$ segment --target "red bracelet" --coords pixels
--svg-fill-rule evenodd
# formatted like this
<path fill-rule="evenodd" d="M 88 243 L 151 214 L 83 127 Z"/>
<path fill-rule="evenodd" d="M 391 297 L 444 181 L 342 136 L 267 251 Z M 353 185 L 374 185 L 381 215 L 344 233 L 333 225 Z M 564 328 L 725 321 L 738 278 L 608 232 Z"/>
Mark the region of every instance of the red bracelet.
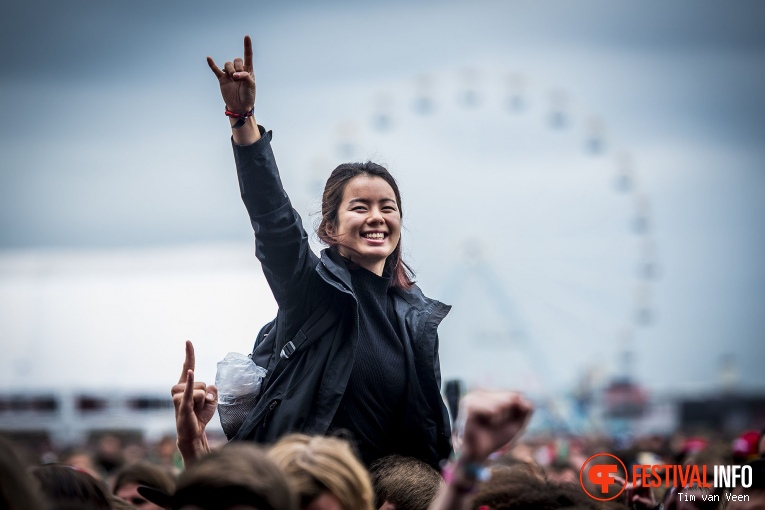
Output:
<path fill-rule="evenodd" d="M 225 111 L 225 115 L 229 117 L 238 119 L 236 123 L 231 128 L 239 128 L 245 124 L 247 118 L 254 116 L 254 106 L 250 111 L 243 113 L 238 113 L 231 111 L 226 108 Z"/>

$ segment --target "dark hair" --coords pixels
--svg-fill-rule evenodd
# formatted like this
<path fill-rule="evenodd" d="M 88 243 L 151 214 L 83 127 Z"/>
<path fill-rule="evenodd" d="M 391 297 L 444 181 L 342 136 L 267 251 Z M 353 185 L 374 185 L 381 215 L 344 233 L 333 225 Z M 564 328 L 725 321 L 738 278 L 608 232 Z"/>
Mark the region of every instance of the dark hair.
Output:
<path fill-rule="evenodd" d="M 144 461 L 139 462 L 127 465 L 119 469 L 112 484 L 112 493 L 116 495 L 122 486 L 132 483 L 141 486 L 146 486 L 161 490 L 167 493 L 173 493 L 175 486 L 175 479 L 164 469 L 158 466 Z"/>
<path fill-rule="evenodd" d="M 488 481 L 481 484 L 474 500 L 472 508 L 476 509 L 485 506 L 497 510 L 554 510 L 558 509 L 577 510 L 598 510 L 605 507 L 596 501 L 585 495 L 580 486 L 576 484 L 556 483 L 541 479 L 533 474 L 516 469 L 504 467 L 497 467 L 492 470 L 492 476 Z"/>
<path fill-rule="evenodd" d="M 382 166 L 369 161 L 365 163 L 343 163 L 333 170 L 326 183 L 322 197 L 321 220 L 317 230 L 317 234 L 320 240 L 330 246 L 330 248 L 335 248 L 337 243 L 327 232 L 327 226 L 337 226 L 338 210 L 342 201 L 345 188 L 349 181 L 355 177 L 359 176 L 380 177 L 393 189 L 400 214 L 403 218 L 400 192 L 395 180 L 388 170 Z M 414 274 L 410 267 L 403 261 L 401 253 L 401 239 L 391 254 L 386 259 L 384 270 L 391 275 L 391 287 L 400 288 L 407 290 L 414 285 Z"/>
<path fill-rule="evenodd" d="M 79 471 L 69 466 L 51 464 L 36 467 L 31 470 L 31 474 L 39 483 L 41 491 L 49 500 L 53 508 L 86 508 L 111 510 L 109 492 L 106 486 L 99 480 L 84 472 Z"/>
<path fill-rule="evenodd" d="M 186 471 L 180 475 L 175 493 L 172 498 L 172 508 L 181 508 L 185 505 L 193 503 L 202 508 L 224 508 L 238 504 L 250 504 L 258 508 L 278 510 L 297 510 L 297 502 L 285 474 L 274 461 L 269 458 L 264 450 L 254 444 L 246 443 L 231 443 L 224 448 L 203 457 Z"/>
<path fill-rule="evenodd" d="M 375 508 L 380 508 L 386 501 L 395 506 L 396 510 L 427 510 L 437 494 L 442 484 L 441 475 L 429 465 L 415 458 L 392 455 L 376 460 L 370 467 L 371 479 L 375 494 Z"/>

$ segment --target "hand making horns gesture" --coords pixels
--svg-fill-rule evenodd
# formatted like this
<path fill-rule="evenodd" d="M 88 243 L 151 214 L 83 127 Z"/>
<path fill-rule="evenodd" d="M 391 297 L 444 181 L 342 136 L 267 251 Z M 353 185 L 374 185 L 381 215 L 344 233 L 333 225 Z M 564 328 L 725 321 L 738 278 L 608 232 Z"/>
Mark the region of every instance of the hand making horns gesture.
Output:
<path fill-rule="evenodd" d="M 252 61 L 253 57 L 252 44 L 249 36 L 244 36 L 244 60 L 240 58 L 225 62 L 222 70 L 217 66 L 211 57 L 207 56 L 207 63 L 218 79 L 222 96 L 229 111 L 239 114 L 248 113 L 254 106 L 256 89 Z"/>
<path fill-rule="evenodd" d="M 214 415 L 218 400 L 218 388 L 213 385 L 207 385 L 203 382 L 194 382 L 195 357 L 193 345 L 190 341 L 186 341 L 186 355 L 181 376 L 178 383 L 171 388 L 171 393 L 175 411 L 178 446 L 186 464 L 196 459 L 199 455 L 209 451 L 205 430 L 206 425 Z"/>

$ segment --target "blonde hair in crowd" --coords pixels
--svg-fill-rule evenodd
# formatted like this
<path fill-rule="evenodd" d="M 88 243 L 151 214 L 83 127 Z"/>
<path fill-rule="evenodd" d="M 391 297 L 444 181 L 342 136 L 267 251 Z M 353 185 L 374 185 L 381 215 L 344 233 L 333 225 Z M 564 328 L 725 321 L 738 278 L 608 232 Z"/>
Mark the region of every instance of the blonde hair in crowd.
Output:
<path fill-rule="evenodd" d="M 373 510 L 373 493 L 368 472 L 354 454 L 347 442 L 339 438 L 294 434 L 283 437 L 269 450 L 269 456 L 285 472 L 292 487 L 299 497 L 301 506 L 305 506 L 323 492 L 328 491 L 338 498 L 344 510 Z"/>

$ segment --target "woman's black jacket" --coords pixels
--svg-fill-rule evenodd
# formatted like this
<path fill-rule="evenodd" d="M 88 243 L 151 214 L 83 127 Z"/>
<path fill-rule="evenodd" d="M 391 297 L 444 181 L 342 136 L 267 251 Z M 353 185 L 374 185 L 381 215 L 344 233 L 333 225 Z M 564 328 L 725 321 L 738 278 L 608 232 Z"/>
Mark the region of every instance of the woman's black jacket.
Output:
<path fill-rule="evenodd" d="M 358 312 L 349 272 L 342 259 L 331 249 L 322 250 L 321 259 L 312 252 L 300 216 L 293 208 L 282 186 L 270 143 L 272 134 L 259 127 L 262 139 L 249 146 L 233 145 L 242 199 L 248 211 L 255 234 L 256 253 L 279 308 L 270 334 L 276 335 L 269 368 L 275 365 L 282 347 L 305 331 L 305 323 L 318 308 L 334 314 L 331 326 L 317 338 L 307 338 L 277 377 L 269 381 L 256 406 L 233 439 L 271 442 L 288 433 L 325 434 L 334 417 L 350 377 L 358 334 Z M 410 291 L 394 290 L 394 308 L 405 349 L 406 366 L 390 368 L 407 371 L 407 390 L 403 415 L 404 423 L 401 438 L 394 438 L 400 453 L 418 458 L 435 467 L 451 452 L 449 417 L 440 394 L 440 369 L 437 328 L 451 307 L 424 296 L 416 285 Z"/>

